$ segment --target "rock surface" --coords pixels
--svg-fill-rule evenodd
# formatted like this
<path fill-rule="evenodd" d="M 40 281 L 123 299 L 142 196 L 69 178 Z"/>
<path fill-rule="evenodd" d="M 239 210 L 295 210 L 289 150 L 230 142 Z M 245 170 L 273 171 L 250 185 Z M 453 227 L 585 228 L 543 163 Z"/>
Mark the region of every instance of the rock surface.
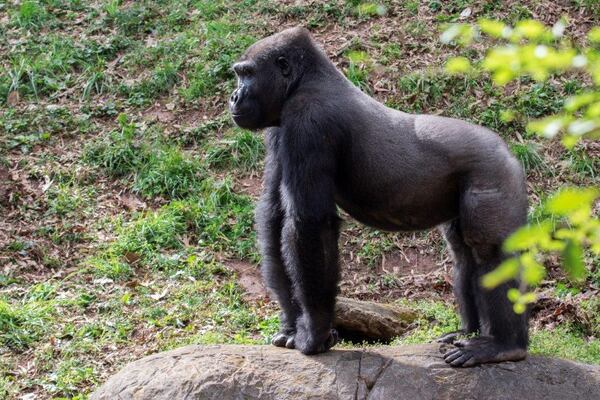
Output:
<path fill-rule="evenodd" d="M 334 327 L 339 331 L 341 337 L 357 341 L 368 340 L 386 342 L 394 338 L 403 334 L 411 328 L 411 324 L 417 319 L 417 313 L 413 310 L 394 305 L 384 304 L 379 304 L 374 302 L 358 300 L 337 296 L 336 303 Z"/>
<path fill-rule="evenodd" d="M 508 399 L 541 400 L 600 399 L 600 366 L 585 365 L 563 360 L 535 357 L 516 363 L 509 362 L 466 369 L 454 369 L 446 365 L 440 355 L 444 345 L 431 344 L 396 347 L 371 347 L 363 349 L 335 349 L 327 353 L 315 356 L 305 356 L 296 351 L 267 346 L 220 345 L 208 346 L 190 346 L 149 356 L 128 365 L 110 379 L 90 397 L 95 400 L 106 399 L 216 399 L 220 400 L 237 399 L 390 399 L 427 400 L 462 399 L 485 400 Z"/>

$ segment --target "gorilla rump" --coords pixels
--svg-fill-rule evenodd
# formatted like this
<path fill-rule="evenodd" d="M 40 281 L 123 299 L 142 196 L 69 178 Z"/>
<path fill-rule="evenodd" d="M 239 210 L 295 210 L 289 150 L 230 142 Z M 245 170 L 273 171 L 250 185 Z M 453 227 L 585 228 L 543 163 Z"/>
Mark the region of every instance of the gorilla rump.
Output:
<path fill-rule="evenodd" d="M 484 363 L 523 359 L 526 355 L 528 336 L 527 316 L 514 314 L 506 290 L 519 284 L 513 281 L 491 290 L 482 289 L 479 283 L 481 276 L 497 267 L 506 256 L 501 249 L 504 238 L 526 222 L 527 202 L 523 170 L 498 135 L 485 128 L 455 119 L 425 115 L 413 115 L 388 108 L 360 91 L 335 67 L 304 28 L 293 28 L 263 39 L 250 47 L 233 67 L 239 84 L 230 99 L 230 110 L 236 125 L 253 130 L 265 128 L 268 152 L 265 171 L 265 188 L 257 208 L 256 217 L 262 260 L 263 277 L 282 309 L 280 330 L 273 338 L 273 345 L 298 349 L 307 355 L 326 351 L 337 342 L 337 334 L 332 326 L 339 274 L 338 257 L 339 219 L 336 212 L 336 204 L 363 224 L 389 231 L 419 230 L 438 227 L 443 233 L 454 258 L 454 288 L 462 321 L 462 330 L 443 336 L 439 341 L 456 344 L 443 356 L 450 365 L 466 367 Z M 458 340 L 460 334 L 470 335 L 468 339 Z"/>

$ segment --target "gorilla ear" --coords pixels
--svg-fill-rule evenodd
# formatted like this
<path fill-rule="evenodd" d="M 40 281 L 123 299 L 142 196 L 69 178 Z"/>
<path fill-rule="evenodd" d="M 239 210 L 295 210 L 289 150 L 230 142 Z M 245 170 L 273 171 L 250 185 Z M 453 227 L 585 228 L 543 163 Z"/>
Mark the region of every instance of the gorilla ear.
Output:
<path fill-rule="evenodd" d="M 285 57 L 281 56 L 279 57 L 278 57 L 276 61 L 277 65 L 280 69 L 283 75 L 287 77 L 291 74 L 291 69 L 288 61 Z"/>

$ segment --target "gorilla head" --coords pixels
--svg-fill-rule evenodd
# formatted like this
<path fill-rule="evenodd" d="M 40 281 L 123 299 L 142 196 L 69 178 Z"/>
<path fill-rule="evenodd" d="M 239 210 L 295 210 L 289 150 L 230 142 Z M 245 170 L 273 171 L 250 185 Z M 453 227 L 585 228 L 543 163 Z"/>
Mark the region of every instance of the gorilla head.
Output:
<path fill-rule="evenodd" d="M 229 106 L 234 122 L 240 127 L 253 130 L 279 125 L 281 111 L 286 100 L 298 83 L 304 72 L 307 61 L 305 57 L 307 48 L 312 45 L 308 31 L 303 28 L 288 29 L 280 35 L 272 36 L 251 46 L 232 67 L 237 77 L 238 86 L 230 97 Z"/>

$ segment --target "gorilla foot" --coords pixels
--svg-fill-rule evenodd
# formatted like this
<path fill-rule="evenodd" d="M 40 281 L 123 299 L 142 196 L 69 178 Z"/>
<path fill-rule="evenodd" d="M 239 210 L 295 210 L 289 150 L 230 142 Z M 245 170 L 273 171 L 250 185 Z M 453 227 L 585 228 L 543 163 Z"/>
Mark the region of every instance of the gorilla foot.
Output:
<path fill-rule="evenodd" d="M 436 339 L 435 342 L 439 343 L 452 344 L 460 338 L 460 337 L 468 335 L 468 334 L 465 330 L 461 329 L 456 331 L 450 332 Z"/>
<path fill-rule="evenodd" d="M 527 353 L 526 349 L 515 345 L 497 343 L 493 337 L 478 337 L 470 339 L 462 340 L 455 342 L 456 347 L 449 350 L 445 353 L 444 358 L 447 363 L 454 367 L 470 367 L 485 363 L 494 363 L 506 361 L 517 361 L 525 359 Z"/>
<path fill-rule="evenodd" d="M 299 350 L 306 355 L 311 355 L 325 352 L 335 345 L 338 341 L 339 337 L 337 330 L 331 328 L 324 338 L 316 335 L 312 335 L 303 330 L 298 330 L 294 339 L 295 348 Z"/>
<path fill-rule="evenodd" d="M 274 346 L 281 347 L 285 347 L 290 349 L 294 349 L 294 334 L 296 333 L 281 332 L 281 331 L 276 334 L 272 338 L 271 342 Z"/>

